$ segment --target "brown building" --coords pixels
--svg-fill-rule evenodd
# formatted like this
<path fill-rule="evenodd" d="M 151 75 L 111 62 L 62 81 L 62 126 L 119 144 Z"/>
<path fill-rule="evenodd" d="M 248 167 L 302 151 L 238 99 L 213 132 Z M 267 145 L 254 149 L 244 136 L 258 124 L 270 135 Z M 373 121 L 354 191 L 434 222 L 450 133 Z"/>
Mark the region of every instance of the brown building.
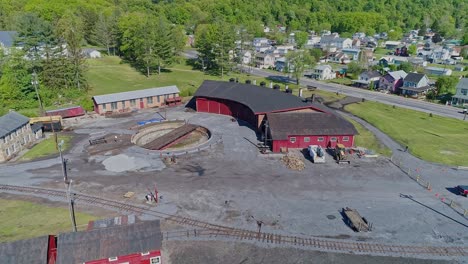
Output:
<path fill-rule="evenodd" d="M 32 128 L 29 122 L 29 118 L 26 117 L 13 111 L 12 111 L 7 114 L 0 117 L 0 162 L 8 160 L 27 146 L 30 145 L 39 138 L 42 137 L 42 131 L 40 126 L 35 126 Z"/>
<path fill-rule="evenodd" d="M 138 109 L 157 107 L 168 105 L 176 105 L 181 103 L 181 99 L 179 96 L 180 90 L 175 86 L 169 86 L 165 87 L 153 88 L 148 89 L 125 92 L 94 96 L 93 99 L 95 113 L 104 114 L 108 112 L 126 112 Z"/>

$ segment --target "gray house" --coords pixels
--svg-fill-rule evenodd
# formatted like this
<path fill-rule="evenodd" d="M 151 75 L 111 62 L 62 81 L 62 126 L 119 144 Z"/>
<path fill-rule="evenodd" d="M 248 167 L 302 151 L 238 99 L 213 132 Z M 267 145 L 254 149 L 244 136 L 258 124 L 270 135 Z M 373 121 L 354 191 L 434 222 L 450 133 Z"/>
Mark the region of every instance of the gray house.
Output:
<path fill-rule="evenodd" d="M 429 81 L 428 77 L 424 74 L 416 73 L 408 73 L 408 75 L 404 78 L 403 82 L 403 86 L 399 89 L 401 89 L 401 94 L 413 97 L 417 97 L 421 95 L 425 95 L 431 88 L 429 85 Z"/>
<path fill-rule="evenodd" d="M 462 78 L 459 82 L 456 87 L 456 93 L 452 98 L 452 105 L 460 105 L 464 106 L 468 105 L 468 78 Z"/>

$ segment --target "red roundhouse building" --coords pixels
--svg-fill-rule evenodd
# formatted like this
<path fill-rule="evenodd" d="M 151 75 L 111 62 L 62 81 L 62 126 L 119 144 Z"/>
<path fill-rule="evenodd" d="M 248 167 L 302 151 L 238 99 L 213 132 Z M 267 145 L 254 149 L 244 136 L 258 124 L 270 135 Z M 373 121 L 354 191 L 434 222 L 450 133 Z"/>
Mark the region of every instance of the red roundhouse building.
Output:
<path fill-rule="evenodd" d="M 196 110 L 200 112 L 228 115 L 247 122 L 263 135 L 266 135 L 273 152 L 278 152 L 293 148 L 305 148 L 309 145 L 319 145 L 323 147 L 334 147 L 338 142 L 343 144 L 347 147 L 352 147 L 354 143 L 354 136 L 358 133 L 352 124 L 327 107 L 317 103 L 304 102 L 302 98 L 277 90 L 249 84 L 243 84 L 234 82 L 208 81 L 203 82 L 195 94 Z"/>

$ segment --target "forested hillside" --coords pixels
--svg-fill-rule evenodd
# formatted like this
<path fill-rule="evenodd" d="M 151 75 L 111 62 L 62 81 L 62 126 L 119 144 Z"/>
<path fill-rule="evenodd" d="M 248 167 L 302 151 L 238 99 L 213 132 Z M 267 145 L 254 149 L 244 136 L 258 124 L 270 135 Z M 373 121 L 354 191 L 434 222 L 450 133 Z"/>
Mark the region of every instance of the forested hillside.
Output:
<path fill-rule="evenodd" d="M 420 28 L 423 24 L 428 27 L 435 27 L 443 36 L 457 35 L 457 28 L 462 29 L 467 26 L 468 1 L 464 0 L 317 0 L 196 0 L 189 1 L 181 0 L 152 1 L 148 0 L 53 0 L 46 1 L 38 0 L 0 0 L 0 30 L 6 30 L 17 29 L 16 19 L 21 12 L 36 12 L 43 18 L 50 21 L 57 20 L 67 12 L 71 11 L 77 13 L 85 23 L 87 31 L 86 38 L 92 42 L 92 29 L 99 17 L 100 13 L 115 13 L 119 15 L 130 12 L 140 12 L 158 14 L 164 14 L 172 23 L 185 26 L 188 31 L 194 31 L 197 25 L 201 24 L 210 23 L 219 18 L 236 25 L 243 25 L 258 35 L 262 34 L 259 24 L 271 26 L 280 24 L 288 27 L 289 30 L 317 30 L 326 29 L 340 33 L 362 31 L 369 33 Z"/>

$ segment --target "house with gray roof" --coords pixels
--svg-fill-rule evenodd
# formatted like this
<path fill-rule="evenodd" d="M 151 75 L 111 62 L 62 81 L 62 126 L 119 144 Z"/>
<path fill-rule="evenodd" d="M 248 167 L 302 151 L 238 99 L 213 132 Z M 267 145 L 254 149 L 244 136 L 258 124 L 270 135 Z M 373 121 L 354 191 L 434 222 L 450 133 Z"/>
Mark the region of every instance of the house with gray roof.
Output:
<path fill-rule="evenodd" d="M 429 80 L 427 76 L 425 74 L 415 73 L 408 73 L 408 74 L 404 79 L 403 85 L 400 89 L 402 95 L 414 97 L 418 97 L 422 95 L 425 95 L 428 91 L 432 89 L 432 88 L 429 84 Z"/>
<path fill-rule="evenodd" d="M 29 122 L 29 118 L 22 115 L 13 111 L 11 111 L 5 115 L 0 117 L 0 162 L 6 161 L 14 157 L 18 153 L 22 150 L 31 145 L 35 141 L 42 136 L 42 131 L 37 130 L 34 133 Z"/>
<path fill-rule="evenodd" d="M 139 109 L 177 105 L 181 104 L 181 99 L 179 95 L 180 91 L 175 85 L 169 86 L 132 91 L 93 96 L 94 107 L 95 113 L 103 114 L 117 112 L 128 112 Z"/>
<path fill-rule="evenodd" d="M 444 76 L 449 76 L 452 74 L 452 70 L 448 68 L 432 67 L 426 67 L 425 69 L 425 73 L 429 75 Z"/>
<path fill-rule="evenodd" d="M 456 92 L 454 96 L 452 98 L 452 105 L 456 105 L 467 106 L 468 104 L 468 78 L 461 78 L 456 87 Z"/>
<path fill-rule="evenodd" d="M 379 87 L 379 82 L 381 75 L 378 71 L 364 71 L 359 75 L 359 79 L 357 80 L 352 80 L 353 84 L 358 87 L 369 88 L 374 88 Z"/>

